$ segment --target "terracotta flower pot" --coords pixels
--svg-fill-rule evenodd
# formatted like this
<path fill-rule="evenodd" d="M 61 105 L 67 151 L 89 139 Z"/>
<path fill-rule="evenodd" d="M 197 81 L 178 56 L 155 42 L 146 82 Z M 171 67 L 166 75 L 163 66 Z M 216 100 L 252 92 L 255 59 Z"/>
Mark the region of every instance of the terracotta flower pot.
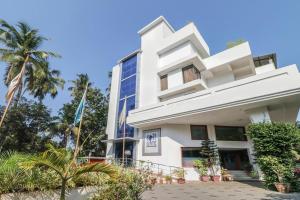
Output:
<path fill-rule="evenodd" d="M 214 182 L 220 182 L 220 180 L 221 176 L 217 175 L 211 177 Z"/>
<path fill-rule="evenodd" d="M 285 193 L 289 193 L 290 191 L 290 184 L 282 183 L 275 183 L 275 186 L 278 192 Z"/>
<path fill-rule="evenodd" d="M 201 175 L 200 180 L 204 182 L 208 182 L 210 179 L 210 177 L 208 176 L 202 176 Z"/>
<path fill-rule="evenodd" d="M 178 184 L 184 184 L 185 183 L 185 179 L 183 178 L 178 178 L 177 181 Z"/>

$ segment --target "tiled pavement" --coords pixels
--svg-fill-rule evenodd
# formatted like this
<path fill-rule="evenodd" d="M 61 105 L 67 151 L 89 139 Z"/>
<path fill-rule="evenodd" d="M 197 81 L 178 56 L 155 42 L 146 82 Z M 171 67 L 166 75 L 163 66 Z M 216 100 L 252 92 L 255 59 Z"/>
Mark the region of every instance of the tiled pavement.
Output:
<path fill-rule="evenodd" d="M 156 185 L 152 190 L 146 191 L 143 195 L 143 200 L 172 200 L 176 199 L 189 200 L 203 199 L 204 200 L 279 200 L 283 199 L 296 200 L 300 200 L 300 193 L 281 194 L 281 193 L 265 190 L 260 183 L 252 182 L 229 182 L 215 183 L 209 182 L 211 183 L 187 183 L 182 185 L 176 184 L 172 184 Z"/>

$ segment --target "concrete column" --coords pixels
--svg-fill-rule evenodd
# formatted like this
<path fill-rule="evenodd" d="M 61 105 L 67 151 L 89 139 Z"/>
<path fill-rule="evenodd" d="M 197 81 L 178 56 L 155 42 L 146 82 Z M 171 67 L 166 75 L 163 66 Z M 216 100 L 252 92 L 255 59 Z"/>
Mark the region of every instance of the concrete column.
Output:
<path fill-rule="evenodd" d="M 207 125 L 208 137 L 209 140 L 216 141 L 216 137 L 214 125 Z"/>
<path fill-rule="evenodd" d="M 269 122 L 271 122 L 271 120 L 268 109 L 266 108 L 268 107 L 260 107 L 262 108 L 257 108 L 249 110 L 248 110 L 245 112 L 249 114 L 249 117 L 252 123 Z"/>

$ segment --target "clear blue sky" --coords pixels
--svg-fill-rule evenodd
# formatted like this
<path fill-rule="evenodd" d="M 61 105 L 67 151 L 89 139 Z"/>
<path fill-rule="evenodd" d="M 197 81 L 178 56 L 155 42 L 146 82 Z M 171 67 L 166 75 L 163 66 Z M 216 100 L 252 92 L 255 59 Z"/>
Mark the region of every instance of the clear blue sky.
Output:
<path fill-rule="evenodd" d="M 61 54 L 63 58 L 53 60 L 51 67 L 61 70 L 64 80 L 73 80 L 78 73 L 87 73 L 94 84 L 104 90 L 108 84 L 108 79 L 107 75 L 118 59 L 139 48 L 139 39 L 137 31 L 145 25 L 161 15 L 165 16 L 175 29 L 179 29 L 188 22 L 193 21 L 196 25 L 210 47 L 211 54 L 224 50 L 227 42 L 241 38 L 249 41 L 254 55 L 276 52 L 279 66 L 285 66 L 291 64 L 300 64 L 300 1 L 251 0 L 253 1 L 230 0 L 222 1 L 218 0 L 194 1 L 155 0 L 147 1 L 138 0 L 134 1 L 128 0 L 124 1 L 100 0 L 2 0 L 0 8 L 0 17 L 13 24 L 19 21 L 26 21 L 33 27 L 38 28 L 42 34 L 51 39 L 45 44 L 44 48 L 53 50 Z M 53 100 L 48 98 L 44 101 L 55 113 L 64 103 L 70 100 L 69 94 L 66 89 L 70 83 L 66 84 L 65 90 L 59 92 L 59 95 Z M 6 89 L 3 84 L 0 84 L 0 104 L 4 104 L 4 96 Z M 2 80 L 5 64 L 0 62 L 0 80 Z"/>

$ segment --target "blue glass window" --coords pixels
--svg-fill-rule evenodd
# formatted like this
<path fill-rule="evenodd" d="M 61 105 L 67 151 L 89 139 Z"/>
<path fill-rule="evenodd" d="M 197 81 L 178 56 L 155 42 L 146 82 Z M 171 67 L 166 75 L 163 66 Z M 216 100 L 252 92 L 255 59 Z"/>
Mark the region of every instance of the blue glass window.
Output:
<path fill-rule="evenodd" d="M 132 97 L 127 98 L 126 109 L 126 116 L 128 116 L 128 112 L 133 109 L 135 108 L 135 96 L 130 96 Z M 125 131 L 125 136 L 128 137 L 133 137 L 134 135 L 134 128 L 126 124 Z M 118 127 L 117 136 L 118 138 L 123 137 L 124 133 L 124 125 L 121 126 L 123 127 Z M 124 100 L 123 98 L 122 100 L 120 100 L 118 113 L 120 114 L 123 108 Z"/>
<path fill-rule="evenodd" d="M 126 112 L 127 110 L 126 116 L 128 115 L 128 111 L 135 109 L 135 104 L 136 84 L 136 73 L 137 61 L 137 57 L 136 55 L 122 62 L 122 68 L 121 82 L 120 89 L 120 98 L 118 110 L 118 115 L 119 117 L 123 107 L 124 101 L 125 96 L 127 96 Z M 134 128 L 126 124 L 125 129 L 125 136 L 128 137 L 134 137 Z M 123 127 L 118 127 L 117 130 L 117 136 L 118 138 L 123 137 L 124 133 L 124 125 L 121 126 Z"/>
<path fill-rule="evenodd" d="M 131 77 L 126 79 L 121 82 L 120 99 L 124 98 L 126 96 L 134 95 L 136 92 L 136 75 L 132 76 Z"/>
<path fill-rule="evenodd" d="M 137 56 L 133 56 L 122 63 L 122 79 L 123 79 L 130 76 L 134 74 L 136 74 L 137 58 Z"/>

